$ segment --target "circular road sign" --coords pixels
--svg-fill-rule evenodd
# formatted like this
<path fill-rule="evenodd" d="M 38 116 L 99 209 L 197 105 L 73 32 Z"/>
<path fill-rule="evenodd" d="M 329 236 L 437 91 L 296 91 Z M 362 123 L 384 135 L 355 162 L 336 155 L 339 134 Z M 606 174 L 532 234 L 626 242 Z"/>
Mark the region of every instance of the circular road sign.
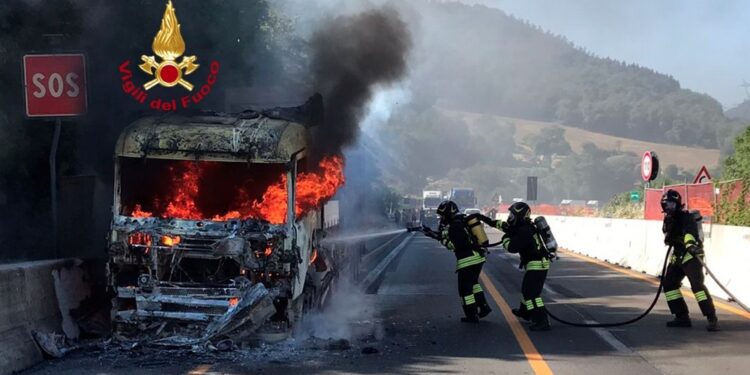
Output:
<path fill-rule="evenodd" d="M 658 159 L 656 155 L 653 151 L 648 151 L 644 153 L 642 160 L 641 171 L 643 180 L 647 182 L 654 180 L 657 176 L 659 169 L 659 164 Z"/>

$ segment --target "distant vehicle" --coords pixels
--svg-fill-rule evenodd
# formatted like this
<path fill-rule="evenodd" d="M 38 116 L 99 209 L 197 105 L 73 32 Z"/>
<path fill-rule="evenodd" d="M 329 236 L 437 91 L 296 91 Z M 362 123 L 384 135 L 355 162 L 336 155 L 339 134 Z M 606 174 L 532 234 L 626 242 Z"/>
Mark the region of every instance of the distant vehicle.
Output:
<path fill-rule="evenodd" d="M 423 193 L 423 201 L 422 210 L 435 210 L 439 205 L 442 201 L 442 195 L 440 191 L 436 191 L 424 190 Z"/>
<path fill-rule="evenodd" d="M 453 188 L 450 192 L 449 199 L 456 203 L 461 211 L 463 211 L 469 208 L 477 208 L 477 201 L 473 188 Z"/>
<path fill-rule="evenodd" d="M 427 225 L 433 229 L 437 227 L 439 220 L 437 214 L 437 208 L 443 199 L 442 193 L 441 191 L 423 190 L 423 197 L 422 208 L 420 211 L 420 221 L 423 225 Z"/>

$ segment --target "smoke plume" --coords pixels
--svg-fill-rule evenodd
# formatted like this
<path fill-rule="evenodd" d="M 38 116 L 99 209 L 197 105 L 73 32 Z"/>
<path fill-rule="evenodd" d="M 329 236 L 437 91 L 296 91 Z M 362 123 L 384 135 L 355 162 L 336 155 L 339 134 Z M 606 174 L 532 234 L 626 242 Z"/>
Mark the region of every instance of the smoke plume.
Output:
<path fill-rule="evenodd" d="M 388 7 L 364 11 L 360 14 L 336 17 L 322 24 L 321 28 L 314 32 L 311 39 L 312 53 L 312 70 L 315 89 L 323 95 L 325 114 L 325 119 L 316 136 L 314 155 L 320 156 L 340 154 L 343 147 L 355 141 L 359 131 L 358 125 L 365 113 L 367 104 L 378 86 L 395 82 L 405 74 L 407 69 L 407 56 L 412 43 L 407 26 L 395 9 Z"/>

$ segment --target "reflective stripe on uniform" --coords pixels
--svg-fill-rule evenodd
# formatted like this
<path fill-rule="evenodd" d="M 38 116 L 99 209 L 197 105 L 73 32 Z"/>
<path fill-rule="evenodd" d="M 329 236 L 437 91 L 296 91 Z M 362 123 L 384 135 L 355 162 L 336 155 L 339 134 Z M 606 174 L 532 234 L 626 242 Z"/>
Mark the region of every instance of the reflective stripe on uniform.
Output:
<path fill-rule="evenodd" d="M 692 234 L 688 233 L 686 233 L 684 237 L 684 242 L 685 246 L 689 246 L 694 245 L 697 243 L 695 238 Z"/>
<path fill-rule="evenodd" d="M 509 248 L 510 242 L 510 238 L 506 238 L 502 240 L 501 245 L 507 250 Z"/>
<path fill-rule="evenodd" d="M 475 284 L 473 287 L 473 293 L 479 293 L 483 292 L 483 290 L 480 284 Z"/>
<path fill-rule="evenodd" d="M 532 300 L 527 300 L 526 302 L 525 300 L 526 309 L 529 310 L 529 311 L 534 309 L 534 305 Z"/>
<path fill-rule="evenodd" d="M 544 305 L 543 301 L 541 297 L 539 297 L 534 299 L 536 307 L 543 307 Z"/>
<path fill-rule="evenodd" d="M 694 295 L 696 299 L 697 302 L 700 302 L 708 300 L 708 295 L 706 291 L 698 291 L 700 292 L 695 292 Z"/>
<path fill-rule="evenodd" d="M 687 252 L 683 258 L 682 262 L 683 264 L 694 258 L 692 254 L 689 252 Z"/>
<path fill-rule="evenodd" d="M 549 270 L 550 266 L 550 263 L 548 259 L 545 258 L 541 260 L 531 261 L 526 264 L 526 270 Z"/>
<path fill-rule="evenodd" d="M 681 291 L 678 288 L 677 290 L 665 291 L 665 296 L 667 301 L 670 301 L 679 299 L 683 298 Z"/>
<path fill-rule="evenodd" d="M 480 255 L 475 251 L 473 253 L 474 255 L 464 258 L 458 260 L 457 263 L 456 269 L 458 270 L 471 266 L 485 262 L 485 258 Z"/>
<path fill-rule="evenodd" d="M 464 301 L 464 305 L 470 305 L 476 303 L 476 301 L 474 296 L 473 294 L 471 295 L 465 296 L 463 297 Z"/>

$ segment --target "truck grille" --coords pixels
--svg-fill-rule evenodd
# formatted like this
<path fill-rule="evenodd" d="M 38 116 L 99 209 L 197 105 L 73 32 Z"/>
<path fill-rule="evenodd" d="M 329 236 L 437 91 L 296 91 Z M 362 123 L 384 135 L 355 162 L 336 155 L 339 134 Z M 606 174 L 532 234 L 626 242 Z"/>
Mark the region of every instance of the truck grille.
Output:
<path fill-rule="evenodd" d="M 176 247 L 177 250 L 191 251 L 196 252 L 212 252 L 214 248 L 214 244 L 223 238 L 223 236 L 182 236 L 180 243 Z"/>

